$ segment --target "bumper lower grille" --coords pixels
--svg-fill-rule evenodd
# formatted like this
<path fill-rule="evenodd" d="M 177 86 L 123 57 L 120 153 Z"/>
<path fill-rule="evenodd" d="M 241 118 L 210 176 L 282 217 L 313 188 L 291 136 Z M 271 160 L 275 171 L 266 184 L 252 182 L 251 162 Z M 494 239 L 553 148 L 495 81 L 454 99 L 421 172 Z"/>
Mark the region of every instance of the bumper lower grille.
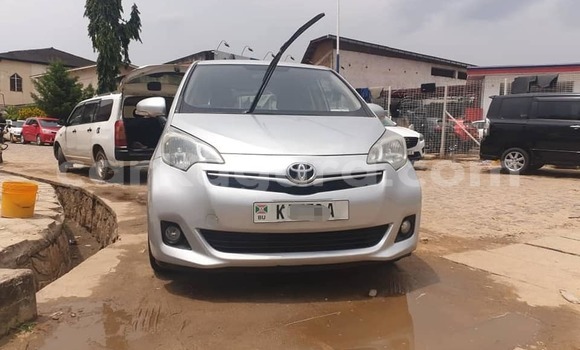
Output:
<path fill-rule="evenodd" d="M 308 233 L 245 233 L 203 230 L 199 231 L 208 244 L 215 250 L 228 253 L 284 253 L 307 252 L 338 251 L 343 250 L 368 248 L 379 244 L 389 228 L 389 224 L 376 227 L 343 231 Z"/>
<path fill-rule="evenodd" d="M 406 145 L 408 149 L 417 146 L 419 139 L 416 137 L 405 137 Z"/>

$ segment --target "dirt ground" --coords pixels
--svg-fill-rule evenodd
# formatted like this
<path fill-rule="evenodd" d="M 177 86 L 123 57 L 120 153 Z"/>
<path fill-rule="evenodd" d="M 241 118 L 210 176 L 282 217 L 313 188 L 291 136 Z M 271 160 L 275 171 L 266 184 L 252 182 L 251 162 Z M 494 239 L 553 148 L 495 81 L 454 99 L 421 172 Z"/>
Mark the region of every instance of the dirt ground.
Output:
<path fill-rule="evenodd" d="M 451 261 L 448 256 L 509 247 L 543 238 L 580 233 L 580 170 L 544 169 L 533 175 L 516 177 L 498 174 L 496 165 L 469 159 L 420 161 L 416 166 L 423 185 L 423 211 L 420 246 L 414 255 L 395 263 L 326 271 L 299 271 L 278 273 L 178 274 L 166 280 L 154 276 L 147 263 L 145 229 L 146 188 L 141 177 L 131 184 L 105 184 L 89 180 L 87 170 L 80 170 L 64 178 L 57 173 L 50 147 L 12 145 L 5 153 L 0 170 L 13 171 L 52 180 L 67 181 L 94 191 L 123 212 L 119 217 L 121 241 L 94 255 L 101 260 L 81 264 L 67 277 L 88 276 L 82 281 L 61 281 L 86 288 L 86 293 L 64 288 L 39 293 L 39 320 L 0 340 L 1 349 L 404 349 L 580 349 L 580 311 L 576 305 L 564 301 L 556 307 L 527 301 L 509 275 L 498 279 L 498 273 Z M 572 266 L 562 278 L 580 277 L 580 269 Z M 573 253 L 565 252 L 568 259 L 579 258 Z M 377 290 L 377 296 L 369 297 L 369 290 Z M 561 268 L 556 261 L 551 268 L 556 271 Z M 529 264 L 529 274 L 534 276 L 534 266 Z M 91 269 L 105 271 L 98 274 Z"/>

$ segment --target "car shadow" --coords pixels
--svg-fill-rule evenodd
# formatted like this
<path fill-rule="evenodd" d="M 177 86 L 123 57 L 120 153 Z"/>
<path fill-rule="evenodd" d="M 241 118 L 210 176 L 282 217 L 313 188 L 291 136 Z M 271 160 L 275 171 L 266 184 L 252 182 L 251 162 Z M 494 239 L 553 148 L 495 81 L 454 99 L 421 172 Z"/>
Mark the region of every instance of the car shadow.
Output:
<path fill-rule="evenodd" d="M 559 178 L 580 179 L 580 169 L 572 168 L 563 168 L 550 166 L 546 166 L 534 171 L 527 172 L 524 176 L 540 177 Z M 481 169 L 481 172 L 487 174 L 496 174 L 508 176 L 513 176 L 508 174 L 502 173 L 500 167 L 493 167 L 491 168 L 485 168 Z"/>
<path fill-rule="evenodd" d="M 308 269 L 300 268 L 270 269 L 260 272 L 235 271 L 221 272 L 187 271 L 172 272 L 168 277 L 169 282 L 165 286 L 168 292 L 183 297 L 214 302 L 228 302 L 297 303 L 326 300 L 335 301 L 368 299 L 370 290 L 376 290 L 378 296 L 400 296 L 439 282 L 439 277 L 425 261 L 416 255 L 412 255 L 395 263 L 378 263 L 364 264 L 351 267 L 316 268 Z"/>

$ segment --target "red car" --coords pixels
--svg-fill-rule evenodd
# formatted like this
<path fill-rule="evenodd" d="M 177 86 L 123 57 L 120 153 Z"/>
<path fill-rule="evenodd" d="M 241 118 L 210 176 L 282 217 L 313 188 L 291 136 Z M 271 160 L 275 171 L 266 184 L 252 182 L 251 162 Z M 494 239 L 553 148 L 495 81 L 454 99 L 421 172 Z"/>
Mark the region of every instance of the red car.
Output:
<path fill-rule="evenodd" d="M 26 119 L 26 120 L 22 129 L 22 138 L 21 136 L 22 143 L 34 142 L 38 145 L 42 145 L 47 143 L 52 145 L 54 142 L 55 136 L 57 132 L 61 127 L 58 123 L 58 119 L 47 117 L 34 117 Z"/>

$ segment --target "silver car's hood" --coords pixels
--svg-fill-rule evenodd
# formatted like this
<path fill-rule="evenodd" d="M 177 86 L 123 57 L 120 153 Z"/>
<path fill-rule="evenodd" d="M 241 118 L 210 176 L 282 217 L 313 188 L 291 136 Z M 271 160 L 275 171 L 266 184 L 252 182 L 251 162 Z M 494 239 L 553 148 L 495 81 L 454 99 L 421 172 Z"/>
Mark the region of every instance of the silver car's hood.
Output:
<path fill-rule="evenodd" d="M 171 125 L 188 133 L 210 144 L 223 154 L 325 155 L 367 154 L 369 150 L 386 130 L 377 118 L 365 117 L 307 116 L 255 115 L 221 114 L 175 114 L 171 121 Z"/>

